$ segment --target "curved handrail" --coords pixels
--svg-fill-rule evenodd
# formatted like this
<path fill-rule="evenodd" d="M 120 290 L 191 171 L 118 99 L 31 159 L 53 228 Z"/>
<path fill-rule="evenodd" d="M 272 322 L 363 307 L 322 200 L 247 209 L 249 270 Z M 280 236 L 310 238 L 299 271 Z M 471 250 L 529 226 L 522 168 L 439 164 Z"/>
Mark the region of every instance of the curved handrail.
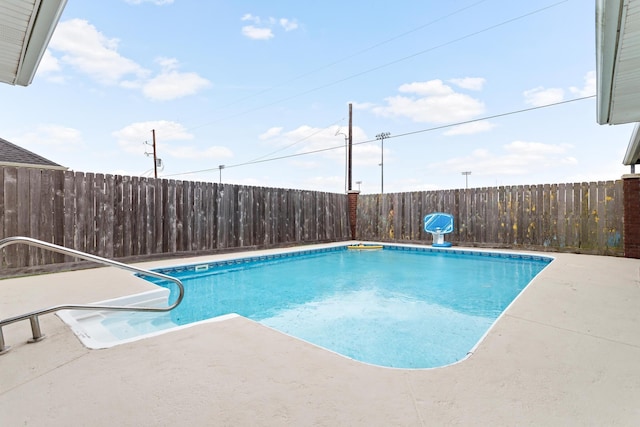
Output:
<path fill-rule="evenodd" d="M 170 311 L 177 307 L 183 299 L 184 295 L 184 287 L 182 283 L 179 279 L 160 273 L 136 267 L 54 244 L 23 236 L 16 236 L 7 238 L 0 239 L 0 249 L 13 244 L 21 243 L 40 248 L 109 266 L 115 267 L 140 274 L 144 276 L 149 276 L 174 282 L 179 287 L 179 294 L 177 299 L 173 304 L 166 307 L 142 307 L 68 304 L 55 306 L 0 320 L 0 355 L 9 350 L 5 345 L 2 330 L 3 326 L 23 320 L 30 319 L 32 328 L 33 336 L 31 342 L 35 342 L 41 340 L 44 336 L 41 334 L 37 317 L 41 315 L 63 310 L 98 310 L 121 311 L 158 312 L 165 312 Z"/>

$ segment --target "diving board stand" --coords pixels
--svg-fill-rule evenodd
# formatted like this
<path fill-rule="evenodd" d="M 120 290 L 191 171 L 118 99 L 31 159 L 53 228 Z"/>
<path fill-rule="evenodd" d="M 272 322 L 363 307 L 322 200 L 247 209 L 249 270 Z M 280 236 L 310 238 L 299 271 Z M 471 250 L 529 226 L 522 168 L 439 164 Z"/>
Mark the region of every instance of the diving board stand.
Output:
<path fill-rule="evenodd" d="M 451 242 L 444 241 L 444 235 L 450 233 L 454 230 L 454 220 L 451 214 L 436 212 L 426 215 L 424 218 L 424 231 L 432 234 L 433 238 L 432 246 L 437 247 L 451 247 Z"/>

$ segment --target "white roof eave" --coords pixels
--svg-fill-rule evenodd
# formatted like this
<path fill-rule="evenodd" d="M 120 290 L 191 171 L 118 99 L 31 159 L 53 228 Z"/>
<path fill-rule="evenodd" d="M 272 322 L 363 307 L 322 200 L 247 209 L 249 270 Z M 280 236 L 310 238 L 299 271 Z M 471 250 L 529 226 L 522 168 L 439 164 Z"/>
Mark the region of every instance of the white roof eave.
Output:
<path fill-rule="evenodd" d="M 640 123 L 636 123 L 633 130 L 623 161 L 623 165 L 629 166 L 637 164 L 640 157 Z"/>
<path fill-rule="evenodd" d="M 621 24 L 621 12 L 623 0 L 597 0 L 596 5 L 596 52 L 597 74 L 597 120 L 599 124 L 610 124 L 611 112 L 613 101 L 613 84 L 614 72 L 616 64 Z"/>
<path fill-rule="evenodd" d="M 27 17 L 29 21 L 17 18 L 25 15 L 18 14 L 11 19 L 21 27 L 26 26 L 23 37 L 17 40 L 12 38 L 4 41 L 8 49 L 0 53 L 5 57 L 12 57 L 11 63 L 17 63 L 14 70 L 4 75 L 1 81 L 9 84 L 27 86 L 32 83 L 39 64 L 44 54 L 66 4 L 68 0 L 34 0 L 32 9 L 26 8 L 32 12 Z M 10 11 L 12 7 L 17 7 L 17 2 L 9 0 L 0 0 L 0 8 Z M 13 28 L 13 33 L 23 30 Z M 19 56 L 15 55 L 10 52 L 19 52 Z M 19 5 L 24 8 L 24 1 Z"/>
<path fill-rule="evenodd" d="M 41 2 L 30 36 L 27 41 L 24 51 L 24 55 L 18 72 L 16 78 L 16 85 L 27 86 L 32 82 L 40 62 L 44 54 L 66 4 L 67 0 L 46 0 Z"/>

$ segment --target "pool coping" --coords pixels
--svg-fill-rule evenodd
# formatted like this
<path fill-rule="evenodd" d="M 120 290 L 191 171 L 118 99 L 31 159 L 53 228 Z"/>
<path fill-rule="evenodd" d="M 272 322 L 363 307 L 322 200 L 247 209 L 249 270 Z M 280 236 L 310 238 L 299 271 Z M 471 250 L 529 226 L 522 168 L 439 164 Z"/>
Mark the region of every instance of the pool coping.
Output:
<path fill-rule="evenodd" d="M 24 344 L 29 335 L 28 325 L 15 324 L 5 328 L 5 337 L 12 350 L 0 358 L 0 413 L 9 425 L 50 425 L 77 424 L 79 420 L 91 420 L 93 425 L 252 425 L 316 425 L 637 425 L 640 420 L 640 385 L 637 380 L 640 376 L 640 312 L 640 264 L 637 259 L 554 253 L 555 259 L 516 300 L 470 358 L 456 365 L 428 370 L 397 370 L 370 366 L 347 360 L 240 317 L 223 322 L 206 324 L 103 350 L 87 350 L 57 316 L 42 316 L 41 323 L 47 338 L 38 344 Z M 83 303 L 149 290 L 149 285 L 108 268 L 95 269 L 0 281 L 0 313 L 9 316 L 74 298 Z M 154 261 L 140 266 L 147 268 L 163 264 Z"/>
<path fill-rule="evenodd" d="M 315 248 L 289 248 L 269 254 L 240 256 L 235 258 L 196 263 L 183 263 L 166 267 L 157 267 L 152 270 L 165 274 L 180 273 L 190 271 L 198 272 L 198 271 L 221 266 L 241 265 L 241 264 L 259 261 L 266 261 L 289 258 L 295 256 L 299 256 L 345 250 L 354 245 L 346 244 Z M 359 244 L 378 246 L 382 249 L 413 252 L 440 253 L 475 256 L 491 258 L 505 258 L 552 262 L 555 258 L 551 255 L 541 255 L 520 251 L 511 252 L 487 249 L 467 249 L 455 247 L 437 247 L 412 244 L 385 243 L 372 241 L 359 242 Z"/>
<path fill-rule="evenodd" d="M 56 313 L 71 329 L 81 342 L 89 349 L 104 349 L 141 340 L 195 326 L 201 323 L 224 321 L 241 315 L 234 313 L 230 313 L 182 325 L 177 325 L 125 338 L 118 338 L 100 323 L 106 318 L 122 314 L 101 310 L 94 311 L 78 310 L 63 310 Z M 395 369 L 436 369 L 465 361 L 472 354 L 511 305 L 535 279 L 555 258 L 551 256 L 534 254 L 523 252 L 510 252 L 486 250 L 478 250 L 454 247 L 438 247 L 410 244 L 393 244 L 365 241 L 358 244 L 379 246 L 384 250 L 418 253 L 460 255 L 484 258 L 528 260 L 547 262 L 544 268 L 524 287 L 498 316 L 463 357 L 454 362 L 435 367 L 415 368 L 407 368 L 393 367 L 371 364 L 382 368 Z M 167 266 L 153 268 L 152 271 L 168 275 L 179 273 L 192 272 L 196 273 L 219 267 L 239 266 L 251 263 L 288 259 L 303 256 L 328 253 L 349 250 L 350 244 L 333 244 L 310 248 L 306 247 L 281 249 L 271 253 L 257 255 L 249 253 L 235 257 L 194 263 L 180 263 Z M 169 304 L 169 288 L 155 286 L 156 289 L 113 299 L 91 302 L 96 305 L 163 307 Z M 339 355 L 360 363 L 370 363 L 354 359 L 328 348 L 309 342 L 326 351 L 332 351 Z M 131 273 L 138 277 L 142 277 L 141 273 Z M 152 283 L 156 283 L 152 278 L 147 278 Z"/>

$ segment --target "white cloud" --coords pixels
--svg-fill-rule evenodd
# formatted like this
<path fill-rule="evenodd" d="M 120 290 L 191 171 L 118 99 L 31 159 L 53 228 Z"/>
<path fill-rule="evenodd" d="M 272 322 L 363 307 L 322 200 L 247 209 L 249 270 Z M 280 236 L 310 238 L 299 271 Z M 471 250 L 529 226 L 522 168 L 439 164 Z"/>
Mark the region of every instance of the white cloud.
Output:
<path fill-rule="evenodd" d="M 457 170 L 462 171 L 467 170 L 472 171 L 474 175 L 489 175 L 493 176 L 506 175 L 525 175 L 556 168 L 560 166 L 577 164 L 577 159 L 566 154 L 573 147 L 565 144 L 555 145 L 535 142 L 515 141 L 503 146 L 503 153 L 493 153 L 487 149 L 476 149 L 466 156 L 453 158 L 437 163 L 430 164 L 429 168 L 445 171 Z"/>
<path fill-rule="evenodd" d="M 51 54 L 50 50 L 46 50 L 42 58 L 37 71 L 39 73 L 45 73 L 43 74 L 59 71 L 61 70 L 60 61 Z"/>
<path fill-rule="evenodd" d="M 249 21 L 254 23 L 258 25 L 260 25 L 261 21 L 259 17 L 247 13 L 241 17 L 241 21 Z"/>
<path fill-rule="evenodd" d="M 278 19 L 271 17 L 265 19 L 248 13 L 241 17 L 241 21 L 246 22 L 250 22 L 254 25 L 247 25 L 242 27 L 241 30 L 242 34 L 246 37 L 255 40 L 268 40 L 275 37 L 274 30 L 279 25 L 285 32 L 289 32 L 298 29 L 299 25 L 296 19 L 282 18 Z"/>
<path fill-rule="evenodd" d="M 399 92 L 404 93 L 414 93 L 418 95 L 431 96 L 444 96 L 449 95 L 454 93 L 454 90 L 450 87 L 443 84 L 442 80 L 438 79 L 424 82 L 415 82 L 408 84 L 404 84 L 399 87 Z"/>
<path fill-rule="evenodd" d="M 507 152 L 521 154 L 541 156 L 552 154 L 561 154 L 566 152 L 566 151 L 573 146 L 567 144 L 555 145 L 547 144 L 536 142 L 514 141 L 504 146 L 504 147 Z"/>
<path fill-rule="evenodd" d="M 584 86 L 581 88 L 574 87 L 570 87 L 570 91 L 578 96 L 583 97 L 592 96 L 596 94 L 596 71 L 589 71 L 584 77 Z"/>
<path fill-rule="evenodd" d="M 112 133 L 121 148 L 130 153 L 141 154 L 149 150 L 149 146 L 144 146 L 146 141 L 149 145 L 152 141 L 152 130 L 156 131 L 156 140 L 163 144 L 169 141 L 180 141 L 193 139 L 193 135 L 187 132 L 181 124 L 170 121 L 161 120 L 159 121 L 153 121 L 133 123 L 119 130 Z"/>
<path fill-rule="evenodd" d="M 336 135 L 339 132 L 348 132 L 336 125 L 325 128 L 318 128 L 306 125 L 302 125 L 297 128 L 283 133 L 282 128 L 272 128 L 260 135 L 260 139 L 267 140 L 272 145 L 279 149 L 269 155 L 285 155 L 293 153 L 299 153 L 317 151 L 319 156 L 338 162 L 343 163 L 345 158 L 345 137 L 341 134 Z M 355 126 L 351 129 L 353 133 L 352 137 L 354 142 L 368 139 L 361 127 Z M 366 155 L 368 149 L 361 149 L 360 146 L 372 146 L 369 144 L 354 145 L 354 159 L 356 159 L 356 150 L 362 150 L 363 155 Z M 379 148 L 376 149 L 378 159 L 380 155 Z"/>
<path fill-rule="evenodd" d="M 270 39 L 274 37 L 272 30 L 268 28 L 259 28 L 252 26 L 244 26 L 241 31 L 244 36 L 251 39 L 256 40 L 266 40 Z"/>
<path fill-rule="evenodd" d="M 375 107 L 371 110 L 376 114 L 383 116 L 394 116 L 407 117 L 416 122 L 445 123 L 468 120 L 481 114 L 486 110 L 482 102 L 465 94 L 455 92 L 450 86 L 444 85 L 440 79 L 423 82 L 414 82 L 410 84 L 404 84 L 399 88 L 399 92 L 415 94 L 419 96 L 395 96 L 386 98 L 387 105 L 383 107 Z"/>
<path fill-rule="evenodd" d="M 531 105 L 536 106 L 543 106 L 563 101 L 564 99 L 564 90 L 560 88 L 552 88 L 546 89 L 542 87 L 537 87 L 533 89 L 527 90 L 523 93 L 525 99 L 525 103 Z"/>
<path fill-rule="evenodd" d="M 462 88 L 470 90 L 474 90 L 478 91 L 482 89 L 486 81 L 484 78 L 477 78 L 468 77 L 464 78 L 459 78 L 451 79 L 448 81 Z"/>
<path fill-rule="evenodd" d="M 140 79 L 149 75 L 149 71 L 145 69 L 135 62 L 120 55 L 117 50 L 119 42 L 116 38 L 109 39 L 85 20 L 77 19 L 71 20 L 62 22 L 58 25 L 49 45 L 51 49 L 61 55 L 57 60 L 62 63 L 90 76 L 103 84 L 116 85 L 126 78 Z"/>
<path fill-rule="evenodd" d="M 443 134 L 447 136 L 464 135 L 469 135 L 489 131 L 497 125 L 485 120 L 481 120 L 483 121 L 478 121 L 464 124 L 454 127 L 449 130 L 445 131 Z"/>
<path fill-rule="evenodd" d="M 156 61 L 162 69 L 156 77 L 151 77 L 151 72 L 133 61 L 118 54 L 118 40 L 107 38 L 87 21 L 75 19 L 59 23 L 50 44 L 50 49 L 44 57 L 44 71 L 53 78 L 62 79 L 56 73 L 64 71 L 63 66 L 69 66 L 105 85 L 116 85 L 126 89 L 139 90 L 147 97 L 154 100 L 168 100 L 194 94 L 212 85 L 209 81 L 193 72 L 178 72 L 179 64 L 175 58 L 161 58 Z"/>
<path fill-rule="evenodd" d="M 20 140 L 25 146 L 32 147 L 34 151 L 47 147 L 59 151 L 72 152 L 84 145 L 81 133 L 79 130 L 72 128 L 54 124 L 44 124 L 36 127 L 35 130 L 26 133 L 20 137 Z"/>
<path fill-rule="evenodd" d="M 197 74 L 192 72 L 185 73 L 176 71 L 177 65 L 177 60 L 165 58 L 161 58 L 156 61 L 162 65 L 163 69 L 159 75 L 149 80 L 144 84 L 143 89 L 144 95 L 153 100 L 170 100 L 198 93 L 201 90 L 210 87 L 211 83 Z"/>
<path fill-rule="evenodd" d="M 381 148 L 380 144 L 360 144 L 353 146 L 353 155 L 352 157 L 353 165 L 372 166 L 380 165 L 381 157 Z M 385 146 L 385 163 L 391 158 L 391 151 Z"/>
<path fill-rule="evenodd" d="M 286 31 L 290 31 L 294 30 L 298 28 L 298 23 L 294 20 L 290 20 L 286 18 L 280 18 L 279 22 L 282 28 Z"/>
<path fill-rule="evenodd" d="M 264 140 L 272 138 L 277 136 L 280 135 L 283 129 L 282 127 L 272 127 L 258 137 L 260 140 Z"/>
<path fill-rule="evenodd" d="M 565 99 L 565 91 L 561 88 L 545 88 L 541 86 L 524 91 L 525 103 L 534 106 L 543 106 L 561 102 Z M 569 92 L 580 97 L 586 97 L 596 95 L 596 75 L 595 71 L 590 71 L 584 75 L 584 84 L 582 88 L 580 88 L 573 86 L 569 87 Z"/>
<path fill-rule="evenodd" d="M 621 162 L 607 162 L 602 164 L 598 164 L 589 168 L 588 172 L 584 171 L 564 177 L 564 182 L 592 182 L 601 181 L 618 180 L 623 175 L 629 173 L 628 167 L 621 164 Z"/>

